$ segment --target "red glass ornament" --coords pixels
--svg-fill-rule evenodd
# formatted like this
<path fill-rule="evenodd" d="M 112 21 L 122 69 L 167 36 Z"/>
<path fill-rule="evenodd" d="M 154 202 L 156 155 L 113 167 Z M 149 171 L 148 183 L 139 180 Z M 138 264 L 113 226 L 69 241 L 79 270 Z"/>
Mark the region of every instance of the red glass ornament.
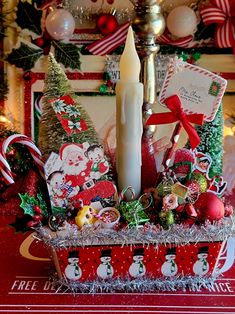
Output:
<path fill-rule="evenodd" d="M 118 26 L 118 23 L 114 15 L 106 13 L 107 14 L 102 14 L 98 16 L 96 23 L 96 26 L 98 30 L 99 30 L 101 34 L 105 35 L 109 35 L 113 33 L 117 30 Z"/>
<path fill-rule="evenodd" d="M 198 216 L 201 221 L 209 220 L 210 221 L 218 220 L 224 217 L 225 210 L 224 205 L 220 198 L 213 193 L 211 192 L 205 192 L 200 195 L 198 199 L 195 203 L 194 206 L 198 212 Z"/>
<path fill-rule="evenodd" d="M 151 137 L 143 136 L 142 141 L 142 161 L 141 174 L 141 178 L 142 190 L 152 187 L 155 187 L 157 181 L 158 175 L 156 167 L 156 163 L 154 153 L 154 149 Z"/>

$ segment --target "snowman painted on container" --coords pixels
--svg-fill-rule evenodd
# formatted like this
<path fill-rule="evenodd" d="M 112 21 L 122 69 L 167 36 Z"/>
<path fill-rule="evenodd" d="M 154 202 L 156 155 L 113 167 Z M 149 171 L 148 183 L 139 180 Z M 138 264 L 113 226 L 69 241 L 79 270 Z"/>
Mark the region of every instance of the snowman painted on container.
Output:
<path fill-rule="evenodd" d="M 164 276 L 169 277 L 174 276 L 177 274 L 178 268 L 176 262 L 175 264 L 176 252 L 176 248 L 168 248 L 166 251 L 165 257 L 166 261 L 162 264 L 161 268 L 161 272 Z"/>
<path fill-rule="evenodd" d="M 77 251 L 70 251 L 68 254 L 68 264 L 65 269 L 65 275 L 68 279 L 73 280 L 75 281 L 80 279 L 82 275 L 82 271 L 78 264 L 79 262 L 79 251 L 75 250 Z"/>
<path fill-rule="evenodd" d="M 144 256 L 144 248 L 136 248 L 133 253 L 133 262 L 130 266 L 129 269 L 129 273 L 132 277 L 136 278 L 144 276 L 146 272 L 146 268 L 143 262 Z"/>
<path fill-rule="evenodd" d="M 106 249 L 101 251 L 100 260 L 101 263 L 100 264 L 97 269 L 97 276 L 102 279 L 107 279 L 112 278 L 113 274 L 114 274 L 114 270 L 111 264 L 111 249 Z"/>
<path fill-rule="evenodd" d="M 200 247 L 197 254 L 198 260 L 194 263 L 193 267 L 193 271 L 195 275 L 203 276 L 204 275 L 209 271 L 209 264 L 207 260 L 208 254 L 208 246 L 203 246 L 205 247 Z"/>

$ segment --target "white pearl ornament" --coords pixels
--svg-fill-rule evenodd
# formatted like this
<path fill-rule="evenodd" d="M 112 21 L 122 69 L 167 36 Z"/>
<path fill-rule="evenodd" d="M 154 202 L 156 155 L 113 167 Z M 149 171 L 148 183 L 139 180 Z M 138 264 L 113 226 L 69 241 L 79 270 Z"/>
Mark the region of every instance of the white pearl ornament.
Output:
<path fill-rule="evenodd" d="M 51 13 L 50 12 L 46 19 L 46 27 L 47 31 L 52 38 L 56 40 L 62 40 L 68 38 L 73 34 L 75 27 L 75 22 L 73 17 L 71 13 L 64 9 L 61 8 L 53 10 Z"/>
<path fill-rule="evenodd" d="M 190 8 L 186 6 L 178 6 L 171 11 L 167 17 L 167 22 L 166 20 L 167 27 L 171 34 L 175 36 L 180 38 L 185 37 L 189 35 L 191 35 L 195 32 L 197 25 L 197 17 L 194 11 Z"/>

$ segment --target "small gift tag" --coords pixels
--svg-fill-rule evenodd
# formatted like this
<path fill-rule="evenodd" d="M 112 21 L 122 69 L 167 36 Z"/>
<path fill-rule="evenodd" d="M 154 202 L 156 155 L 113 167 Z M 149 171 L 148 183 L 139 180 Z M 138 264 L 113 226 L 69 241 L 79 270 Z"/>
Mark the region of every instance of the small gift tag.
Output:
<path fill-rule="evenodd" d="M 68 95 L 67 95 L 56 99 L 52 101 L 52 106 L 62 126 L 68 135 L 75 134 L 80 133 L 78 132 L 86 131 L 88 128 L 85 120 L 82 116 L 81 113 L 78 108 L 76 108 L 74 100 Z"/>
<path fill-rule="evenodd" d="M 225 91 L 227 83 L 223 78 L 197 66 L 184 62 L 177 58 L 175 58 L 170 61 L 164 83 L 160 92 L 159 99 L 160 103 L 164 104 L 165 99 L 175 94 L 179 96 L 185 114 L 203 113 L 205 117 L 205 121 L 213 121 Z"/>

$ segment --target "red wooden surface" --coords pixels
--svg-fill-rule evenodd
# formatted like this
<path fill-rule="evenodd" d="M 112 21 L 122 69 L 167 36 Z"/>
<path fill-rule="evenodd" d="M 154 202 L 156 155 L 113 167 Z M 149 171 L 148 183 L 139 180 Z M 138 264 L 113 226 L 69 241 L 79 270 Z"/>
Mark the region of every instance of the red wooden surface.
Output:
<path fill-rule="evenodd" d="M 153 293 L 144 294 L 138 293 L 97 294 L 93 295 L 87 294 L 79 294 L 73 295 L 68 293 L 56 292 L 54 291 L 48 278 L 48 274 L 53 268 L 52 263 L 48 260 L 31 260 L 36 258 L 48 259 L 47 252 L 40 243 L 36 243 L 36 239 L 32 244 L 30 234 L 15 234 L 14 229 L 7 224 L 15 219 L 11 217 L 0 217 L 0 233 L 1 255 L 0 262 L 1 266 L 0 279 L 0 313 L 99 313 L 196 313 L 235 313 L 235 264 L 233 266 L 235 241 L 231 238 L 228 243 L 229 251 L 225 251 L 221 259 L 221 268 L 228 269 L 210 290 L 194 291 L 185 291 Z"/>

